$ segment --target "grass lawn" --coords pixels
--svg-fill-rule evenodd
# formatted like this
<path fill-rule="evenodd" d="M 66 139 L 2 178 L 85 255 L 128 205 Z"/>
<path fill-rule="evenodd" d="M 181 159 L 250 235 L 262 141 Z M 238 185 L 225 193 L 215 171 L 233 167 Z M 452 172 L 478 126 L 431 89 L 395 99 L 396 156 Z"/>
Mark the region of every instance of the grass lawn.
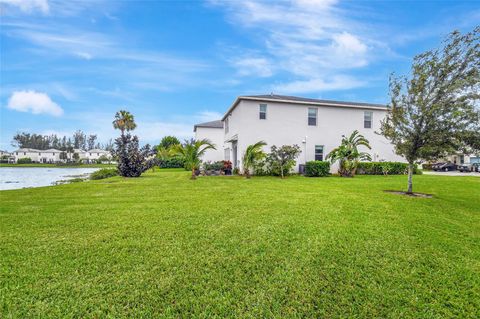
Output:
<path fill-rule="evenodd" d="M 480 314 L 480 177 L 414 176 L 414 191 L 435 194 L 433 199 L 416 198 L 384 193 L 385 189 L 405 190 L 406 176 L 359 176 L 352 179 L 291 177 L 286 179 L 259 177 L 248 180 L 238 177 L 202 177 L 195 181 L 188 180 L 189 172 L 174 170 L 158 170 L 136 179 L 113 178 L 104 180 L 49 187 L 0 192 L 0 318 L 55 317 L 149 317 L 316 318 L 454 318 L 478 318 Z"/>

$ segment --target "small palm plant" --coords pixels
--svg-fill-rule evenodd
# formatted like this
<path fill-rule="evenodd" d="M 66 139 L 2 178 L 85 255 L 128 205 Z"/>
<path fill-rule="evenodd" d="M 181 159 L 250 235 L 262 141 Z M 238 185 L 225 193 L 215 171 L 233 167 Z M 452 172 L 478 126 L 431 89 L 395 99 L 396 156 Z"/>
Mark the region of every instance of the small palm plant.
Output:
<path fill-rule="evenodd" d="M 371 155 L 365 152 L 360 152 L 358 149 L 359 146 L 364 146 L 369 149 L 371 149 L 371 147 L 368 140 L 356 130 L 347 138 L 343 134 L 341 145 L 331 151 L 326 157 L 326 159 L 330 159 L 331 163 L 339 162 L 339 174 L 344 177 L 353 177 L 357 168 L 359 162 L 363 160 L 371 160 Z"/>
<path fill-rule="evenodd" d="M 250 173 L 250 169 L 252 169 L 257 161 L 258 161 L 262 159 L 267 155 L 263 152 L 262 147 L 266 145 L 267 145 L 264 141 L 260 141 L 247 147 L 243 156 L 243 161 L 242 159 L 243 165 L 244 173 L 247 179 L 251 177 Z"/>
<path fill-rule="evenodd" d="M 214 144 L 210 140 L 206 139 L 196 140 L 192 139 L 190 140 L 186 140 L 183 144 L 177 145 L 172 146 L 172 154 L 182 156 L 185 162 L 185 168 L 192 171 L 191 178 L 192 180 L 196 179 L 195 171 L 199 169 L 201 164 L 201 158 L 205 153 L 209 149 L 215 150 L 216 148 Z"/>
<path fill-rule="evenodd" d="M 136 124 L 134 120 L 134 116 L 129 112 L 124 110 L 121 110 L 116 113 L 114 121 L 112 122 L 114 129 L 119 129 L 121 132 L 121 136 L 123 136 L 125 131 L 130 131 L 135 129 L 137 125 Z"/>

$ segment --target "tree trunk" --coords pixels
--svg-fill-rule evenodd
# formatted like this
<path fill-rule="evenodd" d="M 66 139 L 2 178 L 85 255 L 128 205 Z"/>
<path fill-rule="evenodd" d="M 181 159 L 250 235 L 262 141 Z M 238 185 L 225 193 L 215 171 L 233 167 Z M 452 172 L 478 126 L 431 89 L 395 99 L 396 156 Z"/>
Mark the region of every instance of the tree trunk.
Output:
<path fill-rule="evenodd" d="M 283 169 L 283 165 L 281 165 L 281 177 L 283 180 L 284 176 Z"/>
<path fill-rule="evenodd" d="M 192 168 L 192 172 L 191 179 L 194 180 L 196 179 L 195 168 Z"/>
<path fill-rule="evenodd" d="M 244 168 L 245 176 L 247 179 L 250 179 L 250 175 L 249 170 L 248 168 Z"/>
<path fill-rule="evenodd" d="M 408 188 L 407 192 L 408 194 L 412 194 L 413 192 L 413 186 L 412 182 L 414 166 L 413 163 L 409 163 L 408 166 Z"/>

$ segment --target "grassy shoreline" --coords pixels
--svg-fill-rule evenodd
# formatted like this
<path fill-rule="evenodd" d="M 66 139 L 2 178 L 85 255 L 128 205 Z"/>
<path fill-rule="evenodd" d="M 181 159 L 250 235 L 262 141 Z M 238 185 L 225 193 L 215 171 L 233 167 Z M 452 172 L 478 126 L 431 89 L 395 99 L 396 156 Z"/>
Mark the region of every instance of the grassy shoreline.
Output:
<path fill-rule="evenodd" d="M 414 190 L 435 195 L 432 199 L 415 198 L 384 193 L 386 189 L 405 190 L 406 176 L 359 176 L 350 179 L 290 177 L 284 180 L 271 177 L 255 177 L 250 180 L 240 177 L 211 176 L 189 181 L 188 172 L 176 170 L 157 170 L 136 178 L 115 177 L 102 180 L 33 189 L 2 191 L 0 197 L 0 317 L 164 317 L 168 318 L 189 317 L 280 317 L 284 318 L 317 317 L 335 318 L 340 317 L 475 318 L 480 308 L 480 280 L 478 273 L 480 266 L 480 179 L 473 177 L 455 178 L 426 175 L 414 176 Z"/>

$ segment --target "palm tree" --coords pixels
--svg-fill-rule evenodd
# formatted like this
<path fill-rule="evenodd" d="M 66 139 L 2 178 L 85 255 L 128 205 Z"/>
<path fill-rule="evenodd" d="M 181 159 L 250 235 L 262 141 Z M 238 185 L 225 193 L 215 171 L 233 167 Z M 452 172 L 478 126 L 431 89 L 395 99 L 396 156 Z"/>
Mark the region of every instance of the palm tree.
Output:
<path fill-rule="evenodd" d="M 135 129 L 136 128 L 136 124 L 134 120 L 134 116 L 129 112 L 125 110 L 121 110 L 116 113 L 114 121 L 112 122 L 114 129 L 118 129 L 121 131 L 121 135 L 123 136 L 125 131 L 130 131 Z"/>
<path fill-rule="evenodd" d="M 256 143 L 248 146 L 245 151 L 242 162 L 243 162 L 244 172 L 245 176 L 249 179 L 251 177 L 250 174 L 250 169 L 253 168 L 254 164 L 258 161 L 262 159 L 266 156 L 262 149 L 263 146 L 267 145 L 264 141 L 260 141 Z"/>
<path fill-rule="evenodd" d="M 326 157 L 326 159 L 330 159 L 331 163 L 339 161 L 339 174 L 344 177 L 353 177 L 357 168 L 359 161 L 364 160 L 371 160 L 371 155 L 365 152 L 360 152 L 358 149 L 359 146 L 364 146 L 371 150 L 371 147 L 368 140 L 356 130 L 347 138 L 343 134 L 341 145 L 330 152 Z"/>
<path fill-rule="evenodd" d="M 215 150 L 216 148 L 214 144 L 210 140 L 206 139 L 197 140 L 193 139 L 189 141 L 187 140 L 182 144 L 172 146 L 172 153 L 177 154 L 182 156 L 185 162 L 185 168 L 191 170 L 191 179 L 196 179 L 195 171 L 200 167 L 201 162 L 201 158 L 205 153 L 209 149 Z"/>

